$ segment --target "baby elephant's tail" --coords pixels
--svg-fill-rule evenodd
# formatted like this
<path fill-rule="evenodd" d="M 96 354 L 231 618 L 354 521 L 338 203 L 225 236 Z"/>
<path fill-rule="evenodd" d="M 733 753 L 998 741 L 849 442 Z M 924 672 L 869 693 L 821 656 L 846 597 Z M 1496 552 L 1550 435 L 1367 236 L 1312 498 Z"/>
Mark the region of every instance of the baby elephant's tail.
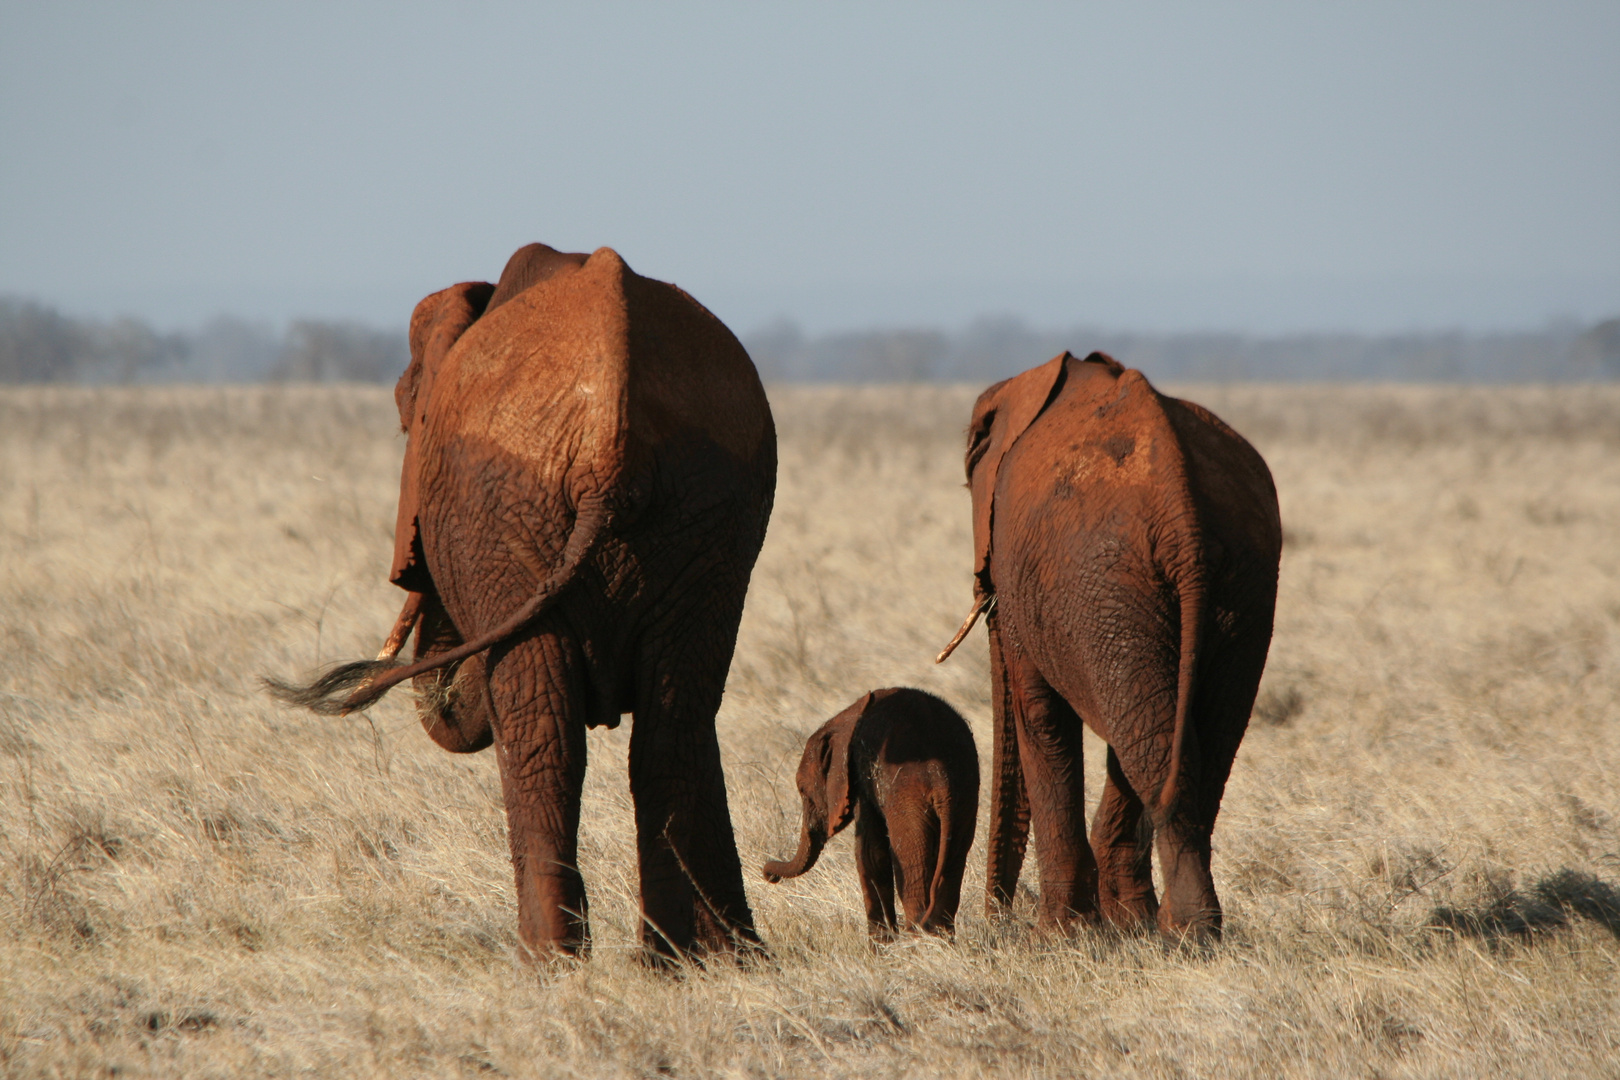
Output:
<path fill-rule="evenodd" d="M 939 840 L 934 874 L 930 885 L 928 906 L 919 928 L 929 933 L 941 929 L 939 922 L 945 917 L 941 900 L 942 889 L 949 862 L 949 854 L 953 836 L 951 800 L 947 798 L 939 800 L 935 807 L 939 822 Z"/>

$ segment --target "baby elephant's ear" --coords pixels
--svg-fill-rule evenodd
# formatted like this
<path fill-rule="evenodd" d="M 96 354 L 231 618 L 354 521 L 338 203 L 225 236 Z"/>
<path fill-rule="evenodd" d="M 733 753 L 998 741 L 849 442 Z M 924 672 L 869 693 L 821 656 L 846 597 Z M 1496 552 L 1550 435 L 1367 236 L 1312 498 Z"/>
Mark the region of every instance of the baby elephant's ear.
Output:
<path fill-rule="evenodd" d="M 828 725 L 829 735 L 825 751 L 829 756 L 827 772 L 828 834 L 829 838 L 848 825 L 853 817 L 855 805 L 850 789 L 852 767 L 851 754 L 855 729 L 874 699 L 874 695 L 869 693 L 844 711 Z"/>

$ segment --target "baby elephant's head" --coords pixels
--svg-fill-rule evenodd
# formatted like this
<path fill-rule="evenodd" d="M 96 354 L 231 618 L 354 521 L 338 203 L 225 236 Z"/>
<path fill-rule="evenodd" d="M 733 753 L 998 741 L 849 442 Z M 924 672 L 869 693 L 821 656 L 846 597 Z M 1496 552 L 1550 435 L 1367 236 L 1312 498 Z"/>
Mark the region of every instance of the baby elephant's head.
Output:
<path fill-rule="evenodd" d="M 855 726 L 873 698 L 870 693 L 825 724 L 808 738 L 798 769 L 796 780 L 803 807 L 802 828 L 798 851 L 789 861 L 768 861 L 763 868 L 765 880 L 774 883 L 803 874 L 813 867 L 826 842 L 849 823 L 853 816 L 854 806 L 850 791 L 850 745 Z"/>

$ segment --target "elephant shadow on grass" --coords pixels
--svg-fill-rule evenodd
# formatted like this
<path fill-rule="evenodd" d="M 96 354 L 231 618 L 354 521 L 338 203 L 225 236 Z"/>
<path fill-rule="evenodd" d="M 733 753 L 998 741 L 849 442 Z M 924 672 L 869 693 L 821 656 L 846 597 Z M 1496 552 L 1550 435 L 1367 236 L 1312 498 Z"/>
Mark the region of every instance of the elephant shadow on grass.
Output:
<path fill-rule="evenodd" d="M 1529 941 L 1537 935 L 1570 927 L 1578 917 L 1598 924 L 1620 941 L 1620 889 L 1594 875 L 1564 867 L 1541 878 L 1523 890 L 1502 884 L 1480 903 L 1472 905 L 1443 905 L 1433 908 L 1426 925 L 1433 929 L 1494 944 L 1512 940 Z"/>

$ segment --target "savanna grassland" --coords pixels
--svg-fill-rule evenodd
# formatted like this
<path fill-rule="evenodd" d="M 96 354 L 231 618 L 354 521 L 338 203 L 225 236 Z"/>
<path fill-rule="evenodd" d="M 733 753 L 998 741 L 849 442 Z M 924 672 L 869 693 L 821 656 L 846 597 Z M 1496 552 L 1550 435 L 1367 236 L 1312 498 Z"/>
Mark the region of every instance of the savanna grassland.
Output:
<path fill-rule="evenodd" d="M 969 534 L 960 439 L 974 391 L 966 388 L 774 388 L 782 451 L 776 511 L 754 581 L 719 725 L 739 846 L 770 963 L 657 975 L 637 963 L 627 725 L 591 733 L 582 851 L 595 937 L 589 962 L 536 968 L 517 959 L 513 889 L 493 755 L 453 757 L 432 746 L 400 691 L 366 716 L 337 721 L 286 710 L 263 696 L 257 679 L 375 653 L 403 596 L 385 582 L 402 441 L 385 388 L 13 389 L 0 392 L 0 1073 L 10 1076 L 471 1075 L 556 1076 L 1620 1076 L 1620 388 L 1185 387 L 1254 440 L 1275 471 L 1286 532 L 1276 636 L 1256 715 L 1235 767 L 1214 841 L 1228 935 L 1208 951 L 1096 932 L 1068 942 L 982 917 L 983 845 L 974 850 L 958 939 L 868 947 L 846 833 L 806 878 L 767 886 L 759 862 L 791 853 L 799 825 L 792 776 L 805 734 L 867 688 L 911 684 L 939 692 L 968 715 L 988 761 L 988 676 L 982 628 L 942 667 L 931 662 L 968 605 Z M 1087 764 L 1095 797 L 1102 753 L 1093 739 Z"/>

